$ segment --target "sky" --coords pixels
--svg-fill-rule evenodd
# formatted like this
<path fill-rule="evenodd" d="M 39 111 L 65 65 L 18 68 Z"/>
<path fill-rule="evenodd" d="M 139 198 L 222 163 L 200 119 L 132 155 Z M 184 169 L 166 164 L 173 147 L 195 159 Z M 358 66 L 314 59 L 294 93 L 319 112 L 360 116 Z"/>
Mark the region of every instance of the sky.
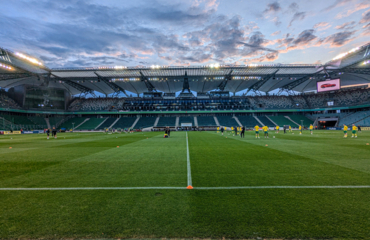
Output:
<path fill-rule="evenodd" d="M 324 64 L 339 54 L 370 42 L 370 0 L 278 0 L 274 1 L 268 0 L 164 0 L 134 1 L 92 0 L 88 1 L 74 0 L 16 0 L 1 2 L 0 21 L 0 47 L 23 53 L 39 59 L 47 66 L 51 68 L 113 66 L 149 66 L 153 65 L 168 66 L 223 64 L 237 65 L 270 63 L 295 64 L 307 63 L 312 64 Z"/>

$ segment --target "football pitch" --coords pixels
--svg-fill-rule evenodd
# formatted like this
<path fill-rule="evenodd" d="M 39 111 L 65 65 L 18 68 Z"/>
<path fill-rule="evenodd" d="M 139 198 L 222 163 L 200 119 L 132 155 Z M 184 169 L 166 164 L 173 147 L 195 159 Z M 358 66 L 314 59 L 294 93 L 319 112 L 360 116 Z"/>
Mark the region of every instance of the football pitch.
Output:
<path fill-rule="evenodd" d="M 247 132 L 243 139 L 230 133 L 202 132 L 171 132 L 170 139 L 165 139 L 162 132 L 151 132 L 127 134 L 81 133 L 59 133 L 57 139 L 46 140 L 46 135 L 0 135 L 0 238 L 217 238 L 366 238 L 370 236 L 370 144 L 370 132 L 361 132 L 356 139 L 350 136 L 344 140 L 342 131 L 316 131 L 311 135 L 305 130 L 302 136 L 296 131 L 286 134 L 270 131 L 270 138 L 255 139 L 254 132 Z M 194 189 L 187 189 L 190 184 Z"/>

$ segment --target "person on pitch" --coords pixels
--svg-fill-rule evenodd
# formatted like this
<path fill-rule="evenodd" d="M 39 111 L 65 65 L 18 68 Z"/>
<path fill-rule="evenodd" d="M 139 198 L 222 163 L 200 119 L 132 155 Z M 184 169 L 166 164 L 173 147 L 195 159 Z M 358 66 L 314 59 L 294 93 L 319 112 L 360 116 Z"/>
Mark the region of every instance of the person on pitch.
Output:
<path fill-rule="evenodd" d="M 345 138 L 347 138 L 347 134 L 348 126 L 347 127 L 344 123 L 343 125 L 344 137 Z"/>
<path fill-rule="evenodd" d="M 292 129 L 290 125 L 289 126 L 289 132 L 292 132 Z"/>
<path fill-rule="evenodd" d="M 279 128 L 281 127 L 277 126 L 276 127 L 276 133 L 279 133 Z"/>
<path fill-rule="evenodd" d="M 269 138 L 268 135 L 268 126 L 265 125 L 265 126 L 261 128 L 264 130 L 264 136 L 265 138 Z"/>
<path fill-rule="evenodd" d="M 56 140 L 57 136 L 57 129 L 56 131 L 55 127 L 53 127 L 52 131 L 52 135 Z"/>
<path fill-rule="evenodd" d="M 221 132 L 223 137 L 224 130 L 224 127 L 221 127 Z"/>
<path fill-rule="evenodd" d="M 300 124 L 299 127 L 300 135 L 302 135 L 302 126 Z"/>
<path fill-rule="evenodd" d="M 241 135 L 240 133 L 241 138 L 244 138 L 245 132 L 245 126 L 242 126 L 241 129 Z"/>
<path fill-rule="evenodd" d="M 312 136 L 313 133 L 313 125 L 311 123 L 309 129 L 310 127 L 310 132 Z"/>
<path fill-rule="evenodd" d="M 259 135 L 259 127 L 257 124 L 254 128 L 255 130 L 256 138 L 260 138 Z"/>
<path fill-rule="evenodd" d="M 237 136 L 237 127 L 234 128 L 235 136 Z"/>
<path fill-rule="evenodd" d="M 46 131 L 47 135 L 47 139 L 49 139 L 50 131 L 50 129 L 47 129 Z"/>
<path fill-rule="evenodd" d="M 357 138 L 357 132 L 358 128 L 354 125 L 356 124 L 352 124 L 352 138 L 355 137 L 353 138 Z"/>

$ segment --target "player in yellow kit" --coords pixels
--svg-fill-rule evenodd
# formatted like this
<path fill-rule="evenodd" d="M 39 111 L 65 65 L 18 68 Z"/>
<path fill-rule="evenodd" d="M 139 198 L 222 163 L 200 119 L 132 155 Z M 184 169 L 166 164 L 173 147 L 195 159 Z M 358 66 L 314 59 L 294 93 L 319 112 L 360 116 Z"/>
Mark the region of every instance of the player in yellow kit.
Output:
<path fill-rule="evenodd" d="M 352 125 L 352 139 L 353 137 L 357 138 L 357 132 L 358 128 L 353 124 Z"/>
<path fill-rule="evenodd" d="M 312 136 L 313 133 L 313 125 L 311 124 L 309 128 L 310 128 L 310 132 Z"/>
<path fill-rule="evenodd" d="M 264 137 L 267 138 L 268 138 L 268 126 L 265 126 L 261 128 L 264 130 Z"/>
<path fill-rule="evenodd" d="M 276 126 L 276 133 L 279 133 L 279 126 Z"/>
<path fill-rule="evenodd" d="M 289 126 L 289 132 L 292 132 L 292 129 L 290 125 Z"/>
<path fill-rule="evenodd" d="M 260 138 L 259 135 L 259 127 L 257 124 L 254 128 L 255 130 L 256 138 Z"/>
<path fill-rule="evenodd" d="M 299 127 L 300 135 L 302 135 L 302 126 L 300 124 Z"/>
<path fill-rule="evenodd" d="M 348 126 L 347 127 L 344 123 L 343 125 L 344 137 L 345 138 L 347 138 L 347 134 Z"/>

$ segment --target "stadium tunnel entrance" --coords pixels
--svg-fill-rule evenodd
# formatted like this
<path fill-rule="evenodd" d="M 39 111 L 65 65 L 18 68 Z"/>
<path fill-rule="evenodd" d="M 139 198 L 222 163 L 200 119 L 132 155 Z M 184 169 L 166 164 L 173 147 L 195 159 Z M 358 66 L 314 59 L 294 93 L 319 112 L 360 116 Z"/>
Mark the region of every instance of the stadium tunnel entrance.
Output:
<path fill-rule="evenodd" d="M 324 119 L 318 119 L 318 128 L 321 129 L 326 129 L 330 127 L 335 127 L 337 126 L 338 118 L 326 118 Z"/>

